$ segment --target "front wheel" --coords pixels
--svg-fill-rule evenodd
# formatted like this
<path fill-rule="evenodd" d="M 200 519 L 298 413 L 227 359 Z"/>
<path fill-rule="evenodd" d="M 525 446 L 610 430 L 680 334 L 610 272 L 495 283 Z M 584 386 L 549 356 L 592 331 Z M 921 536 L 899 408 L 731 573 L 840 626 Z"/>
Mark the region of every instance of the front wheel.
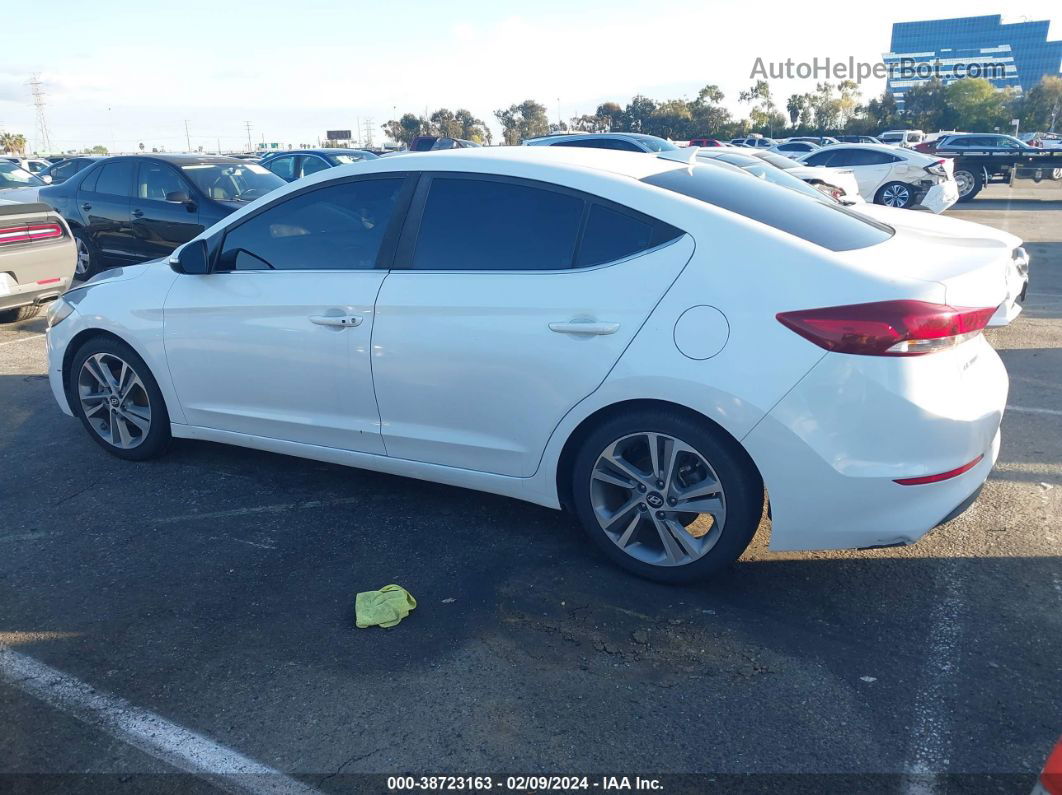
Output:
<path fill-rule="evenodd" d="M 963 202 L 972 200 L 983 188 L 983 176 L 975 171 L 968 168 L 959 168 L 954 171 L 954 178 L 956 182 L 958 191 L 958 201 Z"/>
<path fill-rule="evenodd" d="M 70 372 L 70 403 L 93 439 L 112 455 L 129 460 L 144 460 L 158 456 L 165 450 L 171 439 L 168 414 L 163 397 L 155 380 L 144 361 L 127 344 L 108 337 L 97 337 L 86 342 L 75 355 Z"/>
<path fill-rule="evenodd" d="M 887 184 L 880 189 L 875 197 L 875 202 L 887 206 L 899 208 L 908 208 L 913 204 L 914 194 L 910 186 L 904 183 L 898 182 L 892 182 Z"/>
<path fill-rule="evenodd" d="M 593 541 L 615 563 L 638 576 L 675 584 L 705 578 L 735 561 L 751 541 L 762 514 L 763 482 L 745 452 L 731 439 L 704 420 L 664 410 L 634 412 L 608 420 L 589 434 L 576 455 L 572 475 L 571 491 L 576 514 Z"/>

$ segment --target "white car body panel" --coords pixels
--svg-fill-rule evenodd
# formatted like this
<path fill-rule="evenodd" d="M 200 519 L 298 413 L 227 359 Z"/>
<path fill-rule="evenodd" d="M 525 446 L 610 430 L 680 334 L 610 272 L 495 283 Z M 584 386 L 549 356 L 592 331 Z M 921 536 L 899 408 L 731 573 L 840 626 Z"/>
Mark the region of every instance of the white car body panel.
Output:
<path fill-rule="evenodd" d="M 786 170 L 788 173 L 809 183 L 821 182 L 833 185 L 843 190 L 845 199 L 860 205 L 864 200 L 859 191 L 859 185 L 854 174 L 849 169 L 808 166 L 801 166 Z"/>
<path fill-rule="evenodd" d="M 918 539 L 983 482 L 994 459 L 1008 382 L 999 358 L 981 336 L 946 351 L 919 357 L 871 357 L 829 353 L 778 323 L 777 312 L 899 298 L 997 307 L 1007 294 L 999 272 L 1000 239 L 961 247 L 953 239 L 899 226 L 893 238 L 868 248 L 834 252 L 728 210 L 637 181 L 644 176 L 687 167 L 655 157 L 582 148 L 521 147 L 510 150 L 465 149 L 367 161 L 320 172 L 248 205 L 201 235 L 208 238 L 262 206 L 298 189 L 358 174 L 416 171 L 464 171 L 538 179 L 607 198 L 687 231 L 687 236 L 625 260 L 586 270 L 536 274 L 351 271 L 177 275 L 162 261 L 112 272 L 70 295 L 76 311 L 48 332 L 49 376 L 57 402 L 68 414 L 62 367 L 80 335 L 99 329 L 124 339 L 142 356 L 160 384 L 175 436 L 230 443 L 502 494 L 552 507 L 559 507 L 558 468 L 571 433 L 599 410 L 634 400 L 660 400 L 684 406 L 716 423 L 743 446 L 761 472 L 772 503 L 772 548 L 857 547 Z M 355 384 L 349 416 L 342 416 L 328 394 L 305 401 L 276 379 L 286 365 L 321 391 L 342 391 L 371 372 L 383 422 L 375 427 L 364 380 Z M 316 329 L 284 339 L 306 314 L 330 306 L 364 317 L 356 328 Z M 724 321 L 696 325 L 691 337 L 711 350 L 695 359 L 678 347 L 680 319 L 692 310 Z M 615 333 L 577 339 L 548 329 L 550 321 L 619 322 Z M 951 470 L 982 454 L 983 462 L 961 477 L 927 486 L 901 487 L 893 479 Z M 276 389 L 254 405 L 245 393 Z"/>

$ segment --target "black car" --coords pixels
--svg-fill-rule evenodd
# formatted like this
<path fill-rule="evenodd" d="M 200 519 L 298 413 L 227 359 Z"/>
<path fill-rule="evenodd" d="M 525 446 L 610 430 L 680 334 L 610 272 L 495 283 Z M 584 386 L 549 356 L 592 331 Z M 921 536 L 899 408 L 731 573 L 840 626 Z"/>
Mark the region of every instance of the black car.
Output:
<path fill-rule="evenodd" d="M 220 156 L 176 155 L 134 155 L 102 158 L 60 184 L 39 189 L 39 199 L 57 209 L 70 226 L 77 243 L 76 277 L 83 280 L 105 268 L 138 263 L 163 257 L 236 209 L 284 185 L 284 181 L 258 164 Z"/>
<path fill-rule="evenodd" d="M 103 157 L 101 154 L 91 156 L 76 156 L 61 160 L 44 169 L 37 175 L 41 178 L 50 177 L 50 184 L 60 184 Z"/>
<path fill-rule="evenodd" d="M 377 155 L 366 150 L 338 149 L 310 149 L 290 151 L 268 155 L 261 160 L 261 165 L 286 181 L 290 182 L 318 171 L 363 160 L 377 159 Z"/>

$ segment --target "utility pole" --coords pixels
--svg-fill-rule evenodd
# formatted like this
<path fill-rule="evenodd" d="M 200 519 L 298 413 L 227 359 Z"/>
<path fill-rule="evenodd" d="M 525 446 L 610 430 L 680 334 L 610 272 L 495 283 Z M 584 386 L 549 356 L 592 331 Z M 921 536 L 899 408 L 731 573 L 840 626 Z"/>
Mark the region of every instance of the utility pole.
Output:
<path fill-rule="evenodd" d="M 252 125 L 251 121 L 246 121 L 244 122 L 247 134 L 248 152 L 253 152 L 253 146 L 251 136 L 251 131 Z"/>
<path fill-rule="evenodd" d="M 30 87 L 36 113 L 36 122 L 37 142 L 38 146 L 43 153 L 51 153 L 51 144 L 46 120 L 45 111 L 44 91 L 38 73 L 34 73 L 28 83 Z"/>
<path fill-rule="evenodd" d="M 366 120 L 365 133 L 365 147 L 371 149 L 373 145 L 372 134 L 373 124 L 373 120 L 370 118 Z"/>
<path fill-rule="evenodd" d="M 187 151 L 190 153 L 192 150 L 189 133 L 188 120 L 186 119 L 184 123 L 186 135 L 186 139 Z"/>
<path fill-rule="evenodd" d="M 558 128 L 562 124 L 561 107 L 561 102 L 559 97 L 557 98 L 558 116 Z"/>

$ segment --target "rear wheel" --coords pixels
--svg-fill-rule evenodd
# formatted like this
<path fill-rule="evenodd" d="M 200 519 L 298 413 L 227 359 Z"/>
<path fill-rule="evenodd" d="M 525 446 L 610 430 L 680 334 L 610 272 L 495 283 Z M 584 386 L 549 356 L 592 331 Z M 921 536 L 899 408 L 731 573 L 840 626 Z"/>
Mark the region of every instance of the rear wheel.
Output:
<path fill-rule="evenodd" d="M 957 168 L 954 172 L 954 178 L 957 184 L 958 192 L 958 201 L 962 202 L 971 200 L 983 189 L 983 176 L 972 169 L 966 168 Z"/>
<path fill-rule="evenodd" d="M 576 515 L 593 541 L 613 561 L 630 572 L 658 581 L 680 583 L 708 577 L 736 560 L 752 539 L 761 517 L 764 487 L 757 472 L 737 443 L 707 423 L 678 412 L 646 410 L 614 417 L 591 432 L 576 455 L 572 475 L 572 494 Z"/>
<path fill-rule="evenodd" d="M 101 265 L 101 257 L 92 242 L 82 230 L 75 230 L 74 235 L 76 246 L 76 261 L 74 278 L 83 282 L 100 271 Z"/>
<path fill-rule="evenodd" d="M 70 404 L 94 440 L 113 455 L 130 460 L 144 460 L 158 456 L 165 450 L 171 440 L 167 410 L 157 383 L 143 360 L 127 344 L 111 338 L 97 337 L 86 342 L 75 355 L 70 372 Z"/>
<path fill-rule="evenodd" d="M 914 193 L 911 187 L 905 183 L 897 182 L 892 182 L 883 186 L 878 192 L 875 197 L 875 202 L 887 206 L 901 208 L 909 208 L 913 203 Z"/>
<path fill-rule="evenodd" d="M 40 313 L 41 309 L 40 305 L 29 305 L 1 311 L 0 312 L 0 323 L 11 323 L 26 320 L 35 317 Z"/>

